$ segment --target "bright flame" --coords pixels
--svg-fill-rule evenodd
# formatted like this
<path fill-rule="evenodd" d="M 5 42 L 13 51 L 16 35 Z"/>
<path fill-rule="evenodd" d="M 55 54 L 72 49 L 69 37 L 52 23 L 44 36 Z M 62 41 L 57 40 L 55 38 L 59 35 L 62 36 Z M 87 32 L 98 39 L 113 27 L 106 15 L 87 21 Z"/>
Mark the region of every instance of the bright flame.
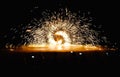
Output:
<path fill-rule="evenodd" d="M 59 31 L 55 32 L 52 36 L 52 33 L 49 33 L 48 36 L 49 39 L 48 40 L 49 44 L 56 45 L 62 45 L 60 44 L 66 45 L 70 45 L 71 41 L 70 37 L 69 37 L 65 31 Z"/>

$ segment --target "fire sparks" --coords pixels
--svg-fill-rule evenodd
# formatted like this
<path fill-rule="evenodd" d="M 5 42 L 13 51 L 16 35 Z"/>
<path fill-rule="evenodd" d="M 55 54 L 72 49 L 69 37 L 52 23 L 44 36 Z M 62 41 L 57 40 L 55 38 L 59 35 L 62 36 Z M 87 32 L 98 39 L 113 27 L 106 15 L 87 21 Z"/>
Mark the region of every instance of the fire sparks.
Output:
<path fill-rule="evenodd" d="M 100 44 L 101 41 L 105 41 L 107 39 L 103 39 L 101 40 L 99 34 L 98 32 L 90 28 L 91 24 L 92 26 L 91 20 L 88 16 L 88 18 L 83 16 L 83 17 L 76 14 L 78 13 L 72 13 L 66 9 L 62 9 L 62 10 L 52 13 L 54 12 L 44 12 L 43 16 L 40 20 L 36 20 L 36 18 L 34 22 L 28 24 L 27 26 L 23 27 L 21 33 L 24 33 L 19 36 L 25 40 L 23 44 L 19 47 L 15 46 L 15 47 L 14 51 L 12 48 L 12 51 L 36 52 L 68 52 L 72 51 L 76 52 L 81 51 L 102 51 L 104 50 Z M 13 45 L 12 47 L 15 45 L 10 43 L 10 46 Z M 9 48 L 7 43 L 7 46 L 5 47 Z M 12 40 L 16 39 L 15 38 L 15 35 L 14 38 Z"/>

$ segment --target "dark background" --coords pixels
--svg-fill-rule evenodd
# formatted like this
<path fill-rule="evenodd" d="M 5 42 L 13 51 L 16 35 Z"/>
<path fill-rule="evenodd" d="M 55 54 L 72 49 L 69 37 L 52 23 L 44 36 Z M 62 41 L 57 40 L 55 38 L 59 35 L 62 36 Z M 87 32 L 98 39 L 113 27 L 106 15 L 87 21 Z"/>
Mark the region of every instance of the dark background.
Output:
<path fill-rule="evenodd" d="M 89 0 L 88 1 L 86 0 L 35 0 L 21 1 L 23 0 L 9 1 L 5 0 L 0 2 L 0 18 L 1 22 L 0 27 L 0 36 L 1 48 L 3 44 L 4 46 L 4 40 L 3 36 L 8 32 L 12 25 L 17 25 L 28 22 L 35 16 L 33 15 L 39 15 L 37 14 L 32 14 L 29 12 L 34 11 L 33 8 L 35 9 L 35 7 L 39 7 L 40 12 L 41 12 L 46 9 L 52 9 L 52 10 L 60 8 L 64 8 L 66 7 L 72 10 L 76 11 L 80 10 L 85 11 L 89 11 L 91 12 L 91 16 L 95 18 L 95 20 L 98 25 L 102 25 L 102 29 L 108 34 L 110 40 L 113 42 L 117 43 L 118 48 L 119 46 L 119 31 L 120 33 L 119 26 L 119 2 L 108 1 L 94 0 L 93 1 Z M 60 54 L 51 54 L 52 56 L 53 57 L 47 56 L 45 62 L 46 60 L 45 64 L 57 63 L 57 61 L 59 65 L 59 60 L 61 64 L 70 64 L 68 63 L 75 64 L 96 64 L 119 64 L 120 58 L 119 51 L 115 52 L 117 53 L 112 52 L 111 54 L 110 52 L 110 56 L 107 56 L 106 53 L 101 54 L 101 53 L 96 55 L 96 53 L 92 54 L 92 56 L 87 54 L 83 55 L 84 56 L 79 57 L 77 53 L 70 55 L 64 56 L 61 60 L 60 58 L 56 58 L 56 55 L 61 56 Z M 37 67 L 38 66 L 43 63 L 44 65 L 44 60 L 41 60 L 43 59 L 39 57 L 42 57 L 41 54 L 34 54 L 37 56 L 35 60 L 31 59 L 31 55 L 35 55 L 33 54 L 16 54 L 0 53 L 0 63 L 3 64 L 12 64 L 7 67 L 12 67 L 10 66 L 16 64 L 14 65 L 18 68 L 20 64 L 25 64 L 25 66 L 29 65 L 33 65 L 33 68 L 36 69 Z M 72 61 L 73 63 L 70 62 Z M 49 55 L 48 53 L 47 55 Z M 64 59 L 65 58 L 67 59 Z M 80 63 L 79 62 L 80 60 Z"/>

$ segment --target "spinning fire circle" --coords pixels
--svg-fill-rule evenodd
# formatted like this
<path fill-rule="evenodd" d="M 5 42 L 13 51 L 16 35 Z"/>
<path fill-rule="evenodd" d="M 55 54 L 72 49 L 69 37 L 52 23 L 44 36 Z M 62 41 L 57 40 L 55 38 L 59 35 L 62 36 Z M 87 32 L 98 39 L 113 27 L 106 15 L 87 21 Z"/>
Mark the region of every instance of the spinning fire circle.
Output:
<path fill-rule="evenodd" d="M 101 36 L 100 36 L 98 32 L 90 28 L 90 27 L 92 24 L 90 23 L 91 19 L 91 18 L 83 16 L 84 17 L 81 17 L 75 13 L 71 13 L 68 9 L 63 10 L 63 9 L 59 11 L 58 10 L 58 14 L 57 12 L 52 13 L 52 11 L 50 14 L 44 12 L 43 18 L 39 19 L 41 20 L 36 20 L 31 23 L 31 25 L 29 22 L 28 26 L 22 27 L 21 31 L 12 28 L 13 32 L 17 33 L 19 33 L 15 35 L 21 34 L 20 37 L 20 38 L 24 38 L 24 44 L 20 46 L 14 46 L 14 44 L 8 43 L 6 44 L 6 48 L 11 51 L 22 52 L 72 52 L 80 52 L 97 51 L 104 51 L 109 49 L 104 47 L 103 47 L 98 43 L 102 42 L 102 43 L 106 41 L 106 38 Z M 10 41 L 12 41 L 17 40 L 15 39 L 19 37 L 13 36 L 12 36 Z M 51 14 L 53 16 L 48 16 Z M 8 37 L 9 39 L 9 36 Z"/>

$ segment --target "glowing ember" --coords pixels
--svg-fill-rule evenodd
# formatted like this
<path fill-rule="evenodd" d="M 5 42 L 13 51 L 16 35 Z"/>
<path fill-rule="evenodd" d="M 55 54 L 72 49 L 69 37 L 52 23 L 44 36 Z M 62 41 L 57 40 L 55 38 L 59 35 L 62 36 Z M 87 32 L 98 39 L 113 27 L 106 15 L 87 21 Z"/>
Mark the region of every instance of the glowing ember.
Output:
<path fill-rule="evenodd" d="M 10 49 L 10 51 L 23 52 L 72 52 L 70 51 L 75 52 L 85 52 L 94 51 L 92 52 L 97 51 L 104 51 L 104 49 L 98 46 L 93 46 L 89 45 L 83 46 L 85 45 L 67 45 L 69 46 L 63 45 L 54 45 L 56 46 L 50 45 L 31 45 L 28 47 L 23 46 L 21 47 L 13 49 L 15 50 L 11 49 L 13 50 Z"/>
<path fill-rule="evenodd" d="M 51 13 L 44 12 L 43 16 L 44 17 L 39 20 L 34 19 L 36 20 L 34 22 L 30 23 L 26 26 L 22 28 L 22 31 L 18 31 L 15 29 L 11 29 L 14 31 L 19 34 L 21 35 L 19 36 L 25 40 L 23 44 L 19 47 L 13 43 L 7 43 L 6 48 L 10 48 L 10 51 L 33 52 L 68 52 L 75 51 L 73 52 L 91 51 L 104 51 L 104 48 L 99 44 L 104 42 L 104 43 L 106 42 L 106 38 L 104 36 L 104 39 L 100 36 L 98 32 L 90 28 L 90 27 L 92 24 L 90 23 L 91 19 L 83 16 L 84 17 L 81 17 L 75 13 L 71 13 L 68 9 L 61 9 L 63 10 L 59 10 L 57 14 L 57 12 Z M 13 41 L 16 40 L 16 36 L 13 36 L 12 39 Z M 51 14 L 52 16 L 49 15 Z"/>

